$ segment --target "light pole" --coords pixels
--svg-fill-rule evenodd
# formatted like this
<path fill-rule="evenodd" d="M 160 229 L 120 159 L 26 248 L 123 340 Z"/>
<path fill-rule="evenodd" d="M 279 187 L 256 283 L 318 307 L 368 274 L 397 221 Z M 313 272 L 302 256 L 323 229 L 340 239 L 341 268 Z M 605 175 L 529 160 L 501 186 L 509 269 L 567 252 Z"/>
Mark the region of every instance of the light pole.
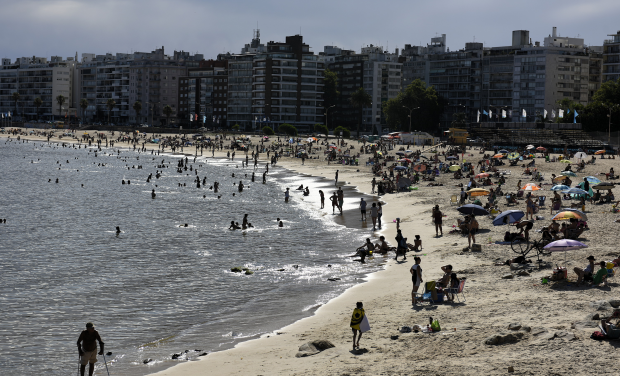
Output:
<path fill-rule="evenodd" d="M 411 133 L 412 114 L 412 111 L 415 110 L 419 109 L 421 107 L 410 108 L 406 106 L 403 106 L 403 108 L 409 109 L 410 115 L 409 113 L 409 118 L 410 122 L 409 123 L 409 127 L 408 132 Z"/>

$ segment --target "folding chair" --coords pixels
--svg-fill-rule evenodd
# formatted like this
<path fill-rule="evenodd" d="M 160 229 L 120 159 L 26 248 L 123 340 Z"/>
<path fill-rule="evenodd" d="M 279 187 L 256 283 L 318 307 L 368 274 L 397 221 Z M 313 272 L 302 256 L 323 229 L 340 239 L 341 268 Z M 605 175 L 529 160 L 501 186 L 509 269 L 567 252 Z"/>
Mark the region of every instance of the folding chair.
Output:
<path fill-rule="evenodd" d="M 450 205 L 458 205 L 458 196 L 456 195 L 451 195 L 450 201 Z"/>
<path fill-rule="evenodd" d="M 424 286 L 424 293 L 420 293 L 418 292 L 414 293 L 417 302 L 419 303 L 423 303 L 425 302 L 429 304 L 429 306 L 434 304 L 433 303 L 431 292 L 427 289 L 427 285 L 425 281 Z"/>
<path fill-rule="evenodd" d="M 464 293 L 464 289 L 466 280 L 464 279 L 460 281 L 458 288 L 445 288 L 444 291 L 445 295 L 450 294 L 454 295 L 459 303 L 460 303 L 459 293 L 460 295 L 461 293 L 463 300 L 464 303 L 466 300 Z"/>

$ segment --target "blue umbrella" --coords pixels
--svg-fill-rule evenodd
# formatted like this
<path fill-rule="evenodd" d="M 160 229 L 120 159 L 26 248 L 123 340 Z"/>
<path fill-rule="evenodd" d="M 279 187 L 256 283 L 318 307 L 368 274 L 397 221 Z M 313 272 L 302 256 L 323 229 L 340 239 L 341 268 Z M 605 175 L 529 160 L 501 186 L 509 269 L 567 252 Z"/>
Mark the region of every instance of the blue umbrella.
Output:
<path fill-rule="evenodd" d="M 562 191 L 562 193 L 569 194 L 573 194 L 577 195 L 588 194 L 588 192 L 582 189 L 578 188 L 569 188 L 569 189 Z"/>
<path fill-rule="evenodd" d="M 458 158 L 454 156 L 450 156 L 445 159 L 449 160 L 453 160 Z"/>
<path fill-rule="evenodd" d="M 509 151 L 505 149 L 502 149 L 501 151 L 500 149 L 498 153 L 507 154 L 509 153 Z"/>
<path fill-rule="evenodd" d="M 482 207 L 478 205 L 471 204 L 467 204 L 457 208 L 458 211 L 463 214 L 484 215 L 488 215 L 489 213 L 487 210 Z"/>
<path fill-rule="evenodd" d="M 496 217 L 493 221 L 493 225 L 498 226 L 500 226 L 506 224 L 514 223 L 518 221 L 525 215 L 523 211 L 519 210 L 509 210 L 503 212 Z"/>
<path fill-rule="evenodd" d="M 563 191 L 569 189 L 570 189 L 570 187 L 566 185 L 556 185 L 551 188 L 551 191 Z"/>
<path fill-rule="evenodd" d="M 591 176 L 588 176 L 584 178 L 590 183 L 595 184 L 601 183 L 601 181 L 595 177 Z"/>
<path fill-rule="evenodd" d="M 393 169 L 396 170 L 406 170 L 407 168 L 403 166 L 397 166 Z"/>

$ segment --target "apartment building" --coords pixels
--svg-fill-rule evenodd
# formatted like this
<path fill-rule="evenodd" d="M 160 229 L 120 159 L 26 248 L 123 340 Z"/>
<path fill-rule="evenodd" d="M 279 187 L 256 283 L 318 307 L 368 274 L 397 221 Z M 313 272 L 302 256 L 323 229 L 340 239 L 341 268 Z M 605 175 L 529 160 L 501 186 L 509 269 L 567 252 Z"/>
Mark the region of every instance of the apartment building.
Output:
<path fill-rule="evenodd" d="M 22 57 L 11 63 L 10 59 L 3 59 L 0 68 L 0 112 L 6 113 L 11 112 L 14 116 L 21 117 L 25 120 L 43 119 L 48 120 L 61 116 L 74 115 L 75 111 L 74 87 L 76 71 L 76 62 L 73 57 L 65 59 L 54 55 L 49 61 L 42 57 Z M 61 108 L 58 104 L 56 98 L 61 95 L 65 97 L 65 101 Z M 38 109 L 34 102 L 36 98 L 40 98 L 42 103 Z M 16 103 L 13 99 L 13 92 L 19 93 L 19 98 Z"/>
<path fill-rule="evenodd" d="M 227 60 L 210 60 L 200 62 L 199 68 L 188 68 L 188 72 L 187 76 L 179 77 L 179 92 L 178 96 L 180 124 L 190 126 L 203 126 L 212 127 L 215 125 L 225 127 L 227 119 L 227 102 L 228 80 Z"/>
<path fill-rule="evenodd" d="M 620 30 L 615 34 L 608 34 L 608 36 L 612 38 L 604 40 L 603 51 L 603 76 L 602 78 L 603 82 L 612 81 L 617 81 L 620 77 Z"/>
<path fill-rule="evenodd" d="M 326 124 L 332 129 L 339 125 L 351 130 L 355 130 L 360 123 L 360 110 L 351 104 L 351 96 L 359 88 L 364 86 L 363 82 L 364 78 L 364 65 L 369 59 L 369 55 L 357 54 L 351 50 L 343 50 L 338 48 L 336 54 L 333 54 L 337 47 L 331 46 L 325 46 L 323 56 L 325 63 L 329 61 L 328 68 L 338 76 L 337 89 L 340 93 L 334 108 L 326 109 L 327 115 Z M 362 122 L 361 126 L 364 131 L 368 131 L 370 127 L 370 123 L 366 124 Z"/>

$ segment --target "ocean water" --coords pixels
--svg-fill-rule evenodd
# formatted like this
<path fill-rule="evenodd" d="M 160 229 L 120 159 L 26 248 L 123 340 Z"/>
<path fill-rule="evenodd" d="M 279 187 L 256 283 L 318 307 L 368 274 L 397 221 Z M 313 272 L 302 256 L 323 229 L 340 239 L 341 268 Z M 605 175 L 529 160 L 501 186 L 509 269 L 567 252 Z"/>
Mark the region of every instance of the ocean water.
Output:
<path fill-rule="evenodd" d="M 233 347 L 236 343 L 270 332 L 312 314 L 316 308 L 379 268 L 379 259 L 363 266 L 348 257 L 369 232 L 343 227 L 332 214 L 329 199 L 324 210 L 319 210 L 318 189 L 324 189 L 327 198 L 334 189 L 332 182 L 296 175 L 279 168 L 270 169 L 268 184 L 261 184 L 263 163 L 257 171 L 255 184 L 250 181 L 252 168 L 243 169 L 238 161 L 189 157 L 188 165 L 197 170 L 200 178 L 206 177 L 207 185 L 199 189 L 195 185 L 196 171 L 176 172 L 180 156 L 141 154 L 124 148 L 104 149 L 68 147 L 42 142 L 0 141 L 0 217 L 8 220 L 0 226 L 0 367 L 2 375 L 67 375 L 78 371 L 76 341 L 86 322 L 92 321 L 103 338 L 111 375 L 144 375 L 196 358 L 199 354 Z M 311 196 L 305 198 L 293 191 L 289 204 L 283 203 L 285 186 L 293 190 L 300 184 L 311 185 Z M 254 227 L 246 231 L 228 231 L 231 219 L 241 223 L 245 213 Z M 255 272 L 251 275 L 230 272 L 231 267 L 246 267 Z M 107 374 L 101 355 L 94 374 Z M 220 193 L 208 189 L 214 181 L 220 182 Z M 247 186 L 243 193 L 236 192 L 239 179 Z M 346 201 L 344 209 L 356 207 L 356 203 Z M 277 227 L 277 218 L 284 220 L 284 228 Z M 151 199 L 151 189 L 156 189 L 157 199 Z M 176 360 L 170 359 L 174 353 L 183 354 Z M 154 173 L 150 183 L 145 182 L 149 173 Z M 115 226 L 123 231 L 117 237 Z M 155 179 L 157 169 L 163 176 Z M 123 179 L 132 183 L 121 185 Z"/>

